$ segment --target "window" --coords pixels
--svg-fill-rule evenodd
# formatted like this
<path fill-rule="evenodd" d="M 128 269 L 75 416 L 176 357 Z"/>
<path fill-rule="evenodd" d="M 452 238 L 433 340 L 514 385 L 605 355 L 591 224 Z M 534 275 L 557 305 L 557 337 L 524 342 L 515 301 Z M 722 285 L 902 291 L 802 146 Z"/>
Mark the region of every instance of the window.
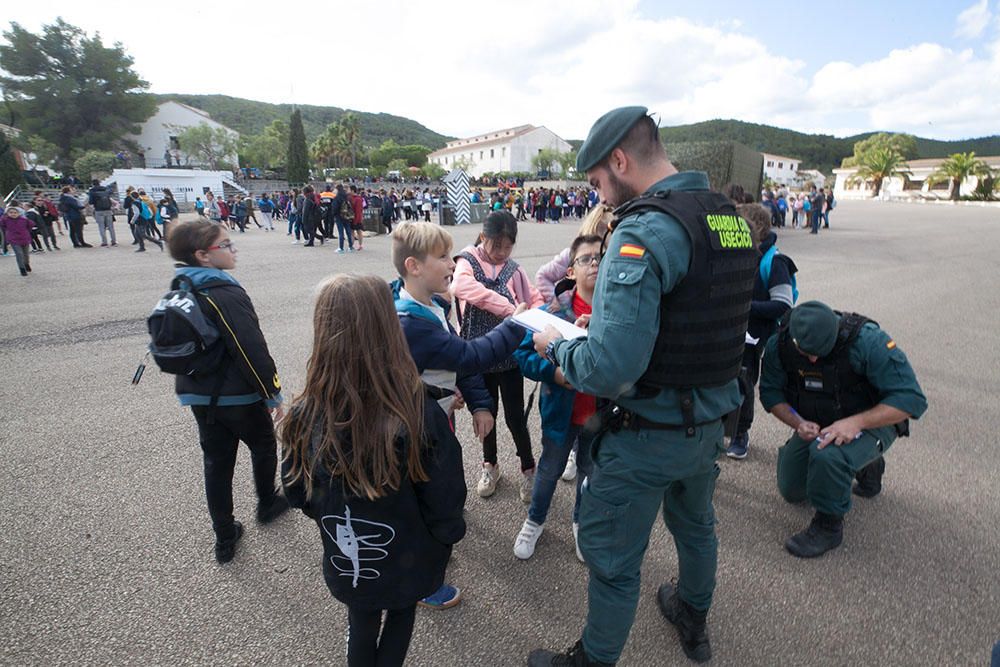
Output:
<path fill-rule="evenodd" d="M 506 156 L 506 147 L 502 147 L 502 156 Z"/>
<path fill-rule="evenodd" d="M 778 169 L 782 169 L 783 167 L 783 162 L 778 162 Z"/>
<path fill-rule="evenodd" d="M 767 168 L 768 167 L 772 167 L 774 166 L 774 162 L 770 160 L 766 163 Z"/>
<path fill-rule="evenodd" d="M 483 159 L 484 153 L 483 151 L 480 151 L 480 159 Z"/>
<path fill-rule="evenodd" d="M 794 163 L 790 163 L 789 167 L 790 169 L 791 170 L 795 170 L 795 165 Z"/>
<path fill-rule="evenodd" d="M 495 150 L 493 149 L 491 149 L 490 152 L 490 157 L 493 158 L 494 158 L 495 154 Z"/>
<path fill-rule="evenodd" d="M 179 141 L 177 136 L 170 136 L 169 139 L 170 150 L 179 150 L 180 148 Z"/>

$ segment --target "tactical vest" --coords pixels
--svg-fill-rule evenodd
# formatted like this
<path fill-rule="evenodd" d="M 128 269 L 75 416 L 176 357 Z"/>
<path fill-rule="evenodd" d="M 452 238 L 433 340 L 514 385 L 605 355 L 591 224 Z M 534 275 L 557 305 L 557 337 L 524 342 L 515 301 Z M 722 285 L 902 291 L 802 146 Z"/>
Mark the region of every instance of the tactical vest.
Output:
<path fill-rule="evenodd" d="M 863 315 L 837 312 L 841 317 L 836 342 L 832 352 L 812 364 L 809 359 L 798 351 L 788 329 L 787 321 L 779 330 L 778 349 L 779 358 L 787 376 L 784 397 L 802 418 L 825 427 L 840 419 L 863 412 L 877 405 L 879 401 L 879 393 L 866 377 L 854 371 L 850 363 L 850 347 L 865 324 L 873 321 Z"/>
<path fill-rule="evenodd" d="M 639 381 L 640 390 L 668 387 L 684 390 L 721 386 L 737 378 L 742 364 L 751 301 L 759 254 L 754 245 L 749 226 L 736 212 L 733 203 L 721 194 L 708 191 L 675 191 L 667 190 L 634 199 L 619 207 L 615 213 L 617 218 L 650 209 L 667 213 L 681 224 L 691 242 L 692 252 L 687 274 L 670 293 L 661 297 L 658 334 L 648 368 Z M 685 423 L 691 421 L 685 413 Z"/>

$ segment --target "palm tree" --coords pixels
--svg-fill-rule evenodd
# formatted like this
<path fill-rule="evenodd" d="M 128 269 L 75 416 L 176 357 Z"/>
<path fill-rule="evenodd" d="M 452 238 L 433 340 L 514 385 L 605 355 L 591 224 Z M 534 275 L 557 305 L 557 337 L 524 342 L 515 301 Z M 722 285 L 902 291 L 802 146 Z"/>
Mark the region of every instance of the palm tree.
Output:
<path fill-rule="evenodd" d="M 884 181 L 895 176 L 911 176 L 908 166 L 900 153 L 891 147 L 884 147 L 875 149 L 862 156 L 856 173 L 851 180 L 855 182 L 860 181 L 872 181 L 875 189 L 874 195 L 878 198 Z"/>
<path fill-rule="evenodd" d="M 956 153 L 949 156 L 928 179 L 931 184 L 946 180 L 950 180 L 950 199 L 957 201 L 960 196 L 961 185 L 967 177 L 974 176 L 981 178 L 987 178 L 993 175 L 988 165 L 983 161 L 976 158 L 974 152 Z"/>
<path fill-rule="evenodd" d="M 338 121 L 341 137 L 341 143 L 346 151 L 346 156 L 350 158 L 352 168 L 356 167 L 356 159 L 360 144 L 361 135 L 360 126 L 360 120 L 356 113 L 352 112 L 348 112 Z"/>

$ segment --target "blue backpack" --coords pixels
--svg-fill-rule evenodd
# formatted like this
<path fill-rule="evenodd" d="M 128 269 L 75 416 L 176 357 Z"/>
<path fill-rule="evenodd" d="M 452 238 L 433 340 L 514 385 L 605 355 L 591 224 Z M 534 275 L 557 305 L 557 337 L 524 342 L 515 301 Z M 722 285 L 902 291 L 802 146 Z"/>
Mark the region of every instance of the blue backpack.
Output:
<path fill-rule="evenodd" d="M 774 258 L 779 252 L 776 246 L 771 246 L 761 258 L 759 270 L 763 285 L 767 288 L 771 274 L 771 270 Z M 790 279 L 793 295 L 793 304 L 796 303 L 799 295 L 795 273 L 790 273 Z"/>

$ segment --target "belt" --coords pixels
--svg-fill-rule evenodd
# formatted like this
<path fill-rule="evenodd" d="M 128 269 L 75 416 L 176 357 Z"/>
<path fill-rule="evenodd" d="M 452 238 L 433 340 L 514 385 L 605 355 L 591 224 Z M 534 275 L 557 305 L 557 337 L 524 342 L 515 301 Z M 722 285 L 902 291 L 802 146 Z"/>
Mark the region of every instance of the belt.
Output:
<path fill-rule="evenodd" d="M 708 425 L 717 421 L 687 424 L 672 424 L 657 422 L 647 419 L 632 411 L 613 403 L 610 403 L 594 415 L 596 422 L 594 430 L 599 433 L 610 432 L 616 433 L 622 430 L 630 430 L 634 431 L 647 430 L 670 431 L 684 431 L 687 437 L 694 437 L 696 427 Z"/>

